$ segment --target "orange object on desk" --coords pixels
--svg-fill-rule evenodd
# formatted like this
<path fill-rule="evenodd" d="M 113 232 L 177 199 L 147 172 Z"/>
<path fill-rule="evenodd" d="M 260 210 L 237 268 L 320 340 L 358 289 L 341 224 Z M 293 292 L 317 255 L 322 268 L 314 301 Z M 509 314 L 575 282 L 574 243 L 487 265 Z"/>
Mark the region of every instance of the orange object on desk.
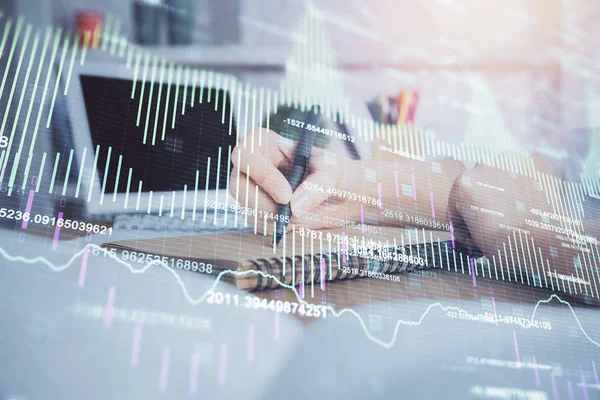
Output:
<path fill-rule="evenodd" d="M 418 92 L 414 91 L 401 91 L 398 95 L 396 99 L 398 110 L 398 118 L 397 123 L 399 124 L 414 123 L 414 119 L 418 98 L 419 97 Z"/>
<path fill-rule="evenodd" d="M 79 44 L 81 47 L 96 48 L 100 45 L 102 30 L 103 16 L 101 12 L 93 10 L 81 10 L 76 13 L 75 22 L 76 29 L 79 36 Z"/>

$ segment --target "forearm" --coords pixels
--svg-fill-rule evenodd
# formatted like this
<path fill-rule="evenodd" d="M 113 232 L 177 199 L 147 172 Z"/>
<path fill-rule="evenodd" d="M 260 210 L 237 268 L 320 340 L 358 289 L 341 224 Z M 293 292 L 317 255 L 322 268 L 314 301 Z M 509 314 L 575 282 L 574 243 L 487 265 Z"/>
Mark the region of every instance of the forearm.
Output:
<path fill-rule="evenodd" d="M 568 214 L 554 209 L 540 185 L 528 177 L 513 174 L 483 165 L 479 165 L 474 169 L 465 171 L 463 176 L 473 183 L 482 182 L 486 185 L 462 185 L 463 177 L 455 184 L 450 197 L 452 201 L 451 208 L 455 208 L 464 222 L 460 227 L 466 229 L 474 245 L 483 251 L 486 256 L 512 268 L 514 262 L 520 261 L 531 269 L 528 257 L 524 260 L 523 253 L 540 259 L 534 270 L 543 268 L 546 274 L 549 268 L 563 274 L 577 276 L 579 271 L 575 268 L 575 260 L 579 258 L 582 265 L 589 264 L 589 251 L 596 252 L 594 243 L 598 234 L 596 226 L 588 220 L 580 221 Z M 560 190 L 551 195 L 560 197 Z"/>
<path fill-rule="evenodd" d="M 451 159 L 433 161 L 353 161 L 345 171 L 344 183 L 347 191 L 368 195 L 378 199 L 378 205 L 368 204 L 363 205 L 366 223 L 383 223 L 387 226 L 420 226 L 432 229 L 444 229 L 451 223 L 449 198 L 454 181 L 459 177 L 464 170 L 463 164 Z M 420 217 L 416 220 L 407 216 Z"/>

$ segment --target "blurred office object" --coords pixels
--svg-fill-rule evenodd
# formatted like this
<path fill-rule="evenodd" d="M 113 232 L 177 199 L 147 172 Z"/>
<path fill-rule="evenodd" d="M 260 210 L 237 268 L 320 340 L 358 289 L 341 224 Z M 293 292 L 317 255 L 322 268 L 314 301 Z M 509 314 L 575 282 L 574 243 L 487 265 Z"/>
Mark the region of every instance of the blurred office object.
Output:
<path fill-rule="evenodd" d="M 209 0 L 212 19 L 212 26 L 213 40 L 214 44 L 234 44 L 240 42 L 239 15 L 240 13 L 240 0 Z"/>
<path fill-rule="evenodd" d="M 376 122 L 381 123 L 402 125 L 407 124 L 414 124 L 414 121 L 419 95 L 418 91 L 410 91 L 402 90 L 395 96 L 386 97 L 380 94 L 366 103 L 372 118 Z"/>
<path fill-rule="evenodd" d="M 75 22 L 76 30 L 79 36 L 79 45 L 83 47 L 93 48 L 97 48 L 100 44 L 102 34 L 103 14 L 99 11 L 87 9 L 76 11 L 75 18 Z"/>
<path fill-rule="evenodd" d="M 18 16 L 22 16 L 26 18 L 27 22 L 42 26 L 43 25 L 52 24 L 53 20 L 52 3 L 50 0 L 0 0 L 0 12 L 5 16 L 10 16 L 14 17 Z"/>
<path fill-rule="evenodd" d="M 164 8 L 161 0 L 135 0 L 133 3 L 133 16 L 135 27 L 135 42 L 144 45 L 156 45 L 160 44 L 162 20 L 163 20 Z"/>
<path fill-rule="evenodd" d="M 195 38 L 195 7 L 194 0 L 169 0 L 168 7 L 168 21 L 169 43 L 172 45 L 183 45 L 193 43 Z"/>
<path fill-rule="evenodd" d="M 414 91 L 401 91 L 396 98 L 397 113 L 397 117 L 396 124 L 408 124 L 406 123 L 414 124 L 414 119 L 416 111 L 417 104 L 419 96 L 418 92 Z"/>

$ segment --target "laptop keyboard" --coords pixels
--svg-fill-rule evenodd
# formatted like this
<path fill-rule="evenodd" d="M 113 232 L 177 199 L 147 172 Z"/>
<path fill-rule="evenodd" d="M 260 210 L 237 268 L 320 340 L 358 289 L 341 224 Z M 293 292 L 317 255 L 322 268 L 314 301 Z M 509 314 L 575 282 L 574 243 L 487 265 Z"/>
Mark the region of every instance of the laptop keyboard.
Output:
<path fill-rule="evenodd" d="M 169 212 L 161 216 L 156 213 L 146 214 L 118 214 L 113 219 L 113 229 L 118 230 L 146 230 L 176 232 L 186 232 L 235 231 L 244 230 L 244 220 L 238 215 L 236 228 L 234 224 L 235 214 L 229 212 L 225 221 L 225 213 L 222 211 L 206 211 L 206 218 L 203 212 L 196 212 L 195 219 L 192 211 L 185 211 L 182 219 L 181 210 L 171 216 Z"/>

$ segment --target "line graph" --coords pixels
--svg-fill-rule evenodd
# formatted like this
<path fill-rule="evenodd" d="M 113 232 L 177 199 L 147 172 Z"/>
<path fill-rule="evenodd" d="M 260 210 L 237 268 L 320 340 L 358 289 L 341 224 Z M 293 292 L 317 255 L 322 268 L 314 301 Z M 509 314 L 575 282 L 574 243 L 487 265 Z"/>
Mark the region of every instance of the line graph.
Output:
<path fill-rule="evenodd" d="M 213 291 L 224 276 L 229 275 L 236 275 L 241 276 L 251 274 L 260 275 L 264 278 L 269 278 L 274 280 L 283 287 L 292 290 L 299 304 L 309 305 L 307 301 L 303 300 L 295 286 L 288 285 L 280 281 L 276 276 L 253 270 L 241 271 L 225 270 L 220 272 L 209 288 L 198 298 L 192 297 L 179 273 L 164 262 L 159 260 L 153 260 L 139 269 L 134 268 L 132 264 L 118 258 L 116 254 L 106 252 L 106 256 L 112 259 L 129 270 L 133 274 L 142 274 L 155 265 L 160 266 L 170 272 L 177 282 L 187 302 L 194 306 L 204 303 L 209 294 Z M 420 326 L 432 310 L 439 309 L 444 312 L 451 311 L 473 315 L 457 306 L 448 306 L 438 302 L 430 304 L 417 320 L 404 320 L 400 319 L 396 321 L 391 338 L 387 341 L 372 335 L 361 315 L 351 308 L 345 308 L 338 311 L 331 306 L 323 306 L 337 318 L 349 313 L 356 318 L 367 338 L 376 344 L 386 349 L 392 348 L 396 343 L 401 326 Z M 41 256 L 31 258 L 10 255 L 5 249 L 0 247 L 0 255 L 5 259 L 12 262 L 19 262 L 31 265 L 41 263 L 57 273 L 67 270 L 81 257 L 85 257 L 86 253 L 94 249 L 104 252 L 103 248 L 94 244 L 89 244 L 72 255 L 68 261 L 61 265 L 56 265 L 46 258 Z M 582 333 L 588 341 L 600 349 L 600 343 L 591 337 L 583 326 L 571 304 L 555 294 L 551 294 L 548 298 L 537 301 L 533 308 L 532 315 L 529 321 L 533 322 L 540 305 L 548 304 L 555 300 L 568 307 Z"/>

